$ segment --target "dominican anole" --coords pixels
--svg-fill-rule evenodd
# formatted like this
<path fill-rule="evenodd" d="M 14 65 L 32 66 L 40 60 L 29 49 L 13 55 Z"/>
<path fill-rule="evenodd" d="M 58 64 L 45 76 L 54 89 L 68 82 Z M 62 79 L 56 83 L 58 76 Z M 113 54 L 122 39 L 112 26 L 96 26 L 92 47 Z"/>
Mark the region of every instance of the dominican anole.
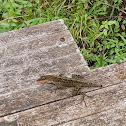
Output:
<path fill-rule="evenodd" d="M 81 87 L 102 87 L 102 85 L 92 84 L 93 83 L 84 82 L 78 79 L 73 78 L 69 78 L 60 76 L 50 75 L 44 75 L 46 76 L 41 76 L 41 78 L 36 81 L 42 83 L 47 83 L 45 82 L 50 83 L 51 83 L 55 85 L 60 88 L 63 87 L 75 87 L 73 91 L 73 95 L 77 95 L 81 94 L 84 95 L 84 93 L 80 91 Z"/>

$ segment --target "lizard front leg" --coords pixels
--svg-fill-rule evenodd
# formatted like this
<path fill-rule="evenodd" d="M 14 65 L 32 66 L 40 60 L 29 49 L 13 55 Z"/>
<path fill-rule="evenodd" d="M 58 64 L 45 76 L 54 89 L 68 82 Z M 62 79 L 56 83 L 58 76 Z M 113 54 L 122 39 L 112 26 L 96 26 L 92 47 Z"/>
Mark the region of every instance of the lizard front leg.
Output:
<path fill-rule="evenodd" d="M 61 83 L 57 82 L 54 83 L 54 84 L 56 87 L 55 92 L 55 94 L 57 90 L 60 89 L 60 90 L 65 88 Z"/>

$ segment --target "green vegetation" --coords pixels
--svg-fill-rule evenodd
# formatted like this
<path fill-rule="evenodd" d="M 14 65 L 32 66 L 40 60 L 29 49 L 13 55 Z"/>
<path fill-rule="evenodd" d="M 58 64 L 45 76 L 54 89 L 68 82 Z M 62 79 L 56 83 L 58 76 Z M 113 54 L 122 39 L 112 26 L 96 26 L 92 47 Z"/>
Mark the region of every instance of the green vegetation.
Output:
<path fill-rule="evenodd" d="M 0 33 L 8 31 L 22 28 L 28 26 L 36 25 L 42 23 L 47 22 L 58 19 L 64 19 L 65 23 L 69 29 L 78 45 L 84 57 L 91 68 L 101 67 L 110 64 L 119 62 L 126 59 L 126 5 L 125 0 L 69 0 L 16 0 L 0 0 Z"/>

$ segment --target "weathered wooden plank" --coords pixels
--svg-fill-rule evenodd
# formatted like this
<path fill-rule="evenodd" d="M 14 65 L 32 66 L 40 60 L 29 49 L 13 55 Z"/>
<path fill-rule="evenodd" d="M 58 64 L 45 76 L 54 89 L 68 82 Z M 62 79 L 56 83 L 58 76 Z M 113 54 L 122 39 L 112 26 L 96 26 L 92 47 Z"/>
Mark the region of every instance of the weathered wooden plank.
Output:
<path fill-rule="evenodd" d="M 72 41 L 74 41 L 69 31 L 67 30 L 64 31 L 60 32 L 47 35 L 48 36 L 43 35 L 36 37 L 34 37 L 29 40 L 25 40 L 18 42 L 19 43 L 14 42 L 9 45 L 5 45 L 7 46 L 3 47 L 4 46 L 0 47 L 1 54 L 0 52 L 0 58 L 5 60 L 7 58 L 16 57 L 24 55 L 33 54 L 36 52 L 34 51 L 41 51 L 46 53 L 48 50 L 49 49 L 53 49 L 57 47 L 57 48 L 66 47 L 75 42 Z M 61 38 L 64 38 L 64 41 L 61 41 Z M 43 61 L 44 59 L 46 57 L 43 57 Z M 59 49 L 58 51 L 60 51 Z"/>
<path fill-rule="evenodd" d="M 85 107 L 85 105 L 82 100 L 82 97 L 80 96 L 73 97 L 62 100 L 48 104 L 30 109 L 28 110 L 17 113 L 10 116 L 8 116 L 0 118 L 0 124 L 4 124 L 8 123 L 10 124 L 15 122 L 16 121 L 18 125 L 22 126 L 26 125 L 29 126 L 38 125 L 36 126 L 46 125 L 50 126 L 55 125 L 60 125 L 69 122 L 75 124 L 73 123 L 81 124 L 73 120 L 75 120 L 88 118 L 92 121 L 90 117 L 91 116 L 99 113 L 105 111 L 110 111 L 115 108 L 115 110 L 120 111 L 121 109 L 119 108 L 123 107 L 122 111 L 121 111 L 122 113 L 125 107 L 126 109 L 126 82 L 124 82 L 119 84 L 111 86 L 98 90 L 86 93 L 91 97 L 85 97 L 85 101 L 87 105 L 87 107 Z M 114 121 L 114 118 L 112 118 L 111 122 Z M 119 114 L 115 111 L 118 116 Z M 111 115 L 110 115 L 110 116 L 114 117 Z M 89 123 L 85 124 L 88 125 L 88 124 Z"/>
<path fill-rule="evenodd" d="M 110 109 L 106 111 L 101 112 L 96 114 L 87 116 L 88 117 L 83 117 L 79 119 L 75 120 L 65 123 L 57 125 L 58 126 L 125 126 L 126 124 L 126 106 L 125 104 L 126 102 L 117 107 L 116 108 Z"/>
<path fill-rule="evenodd" d="M 41 105 L 46 104 L 50 102 L 65 98 L 70 97 L 72 93 L 71 92 L 72 89 L 65 89 L 60 90 L 55 93 L 55 87 L 51 85 L 45 84 L 41 85 L 43 84 L 36 83 L 36 76 L 35 78 L 31 80 L 27 80 L 28 84 L 31 85 L 32 83 L 37 85 L 35 86 L 31 86 L 25 89 L 16 91 L 11 93 L 4 96 L 4 95 L 0 97 L 1 104 L 0 105 L 0 116 L 1 116 L 19 111 L 22 111 L 26 109 Z M 92 81 L 94 83 L 103 84 L 104 88 L 105 87 L 109 85 L 114 85 L 123 81 L 119 79 L 121 78 L 117 78 L 118 69 L 122 69 L 124 70 L 123 75 L 125 75 L 125 63 L 123 63 L 119 65 L 115 64 L 110 66 L 112 68 L 107 67 L 103 68 L 105 69 L 105 73 L 104 71 L 101 72 L 102 69 L 101 68 L 97 69 L 97 72 L 95 72 L 94 71 L 93 76 L 87 75 L 84 76 L 84 80 L 88 81 L 88 80 Z M 97 89 L 98 88 L 84 88 L 82 89 L 83 93 L 84 91 L 86 92 Z M 29 74 L 33 76 L 35 74 Z M 115 81 L 110 81 L 112 80 L 117 80 Z M 54 92 L 52 93 L 50 95 L 50 92 Z M 77 69 L 75 68 L 73 67 L 73 69 Z M 89 80 L 92 79 L 93 78 L 94 80 Z M 109 79 L 108 77 L 109 74 Z M 100 83 L 99 81 L 100 78 Z M 109 81 L 107 80 L 110 79 Z M 80 67 L 79 69 L 81 69 Z M 114 67 L 114 71 L 113 69 Z M 15 71 L 14 73 L 16 73 Z M 28 76 L 27 74 L 26 76 Z M 13 86 L 12 88 L 14 88 Z M 65 70 L 65 67 L 64 68 Z M 10 75 L 9 76 L 10 78 Z M 23 84 L 23 81 L 22 82 Z"/>
<path fill-rule="evenodd" d="M 60 95 L 60 92 L 59 92 L 55 94 L 51 94 L 50 96 L 50 90 L 51 90 L 52 93 L 54 90 L 54 88 L 50 89 L 50 88 L 50 86 L 45 84 L 41 86 L 41 84 L 37 83 L 36 82 L 36 79 L 32 80 L 32 82 L 29 78 L 29 80 L 26 80 L 30 83 L 28 84 L 35 83 L 37 85 L 32 87 L 32 86 L 27 89 L 20 90 L 14 93 L 14 91 L 12 94 L 6 95 L 2 97 L 1 98 L 1 116 L 8 113 L 12 113 L 17 111 L 21 111 L 32 107 L 34 106 L 38 106 L 43 104 L 48 103 L 51 101 L 55 101 L 59 99 L 65 98 L 71 96 L 71 90 L 70 92 L 66 92 L 66 90 L 62 90 L 61 94 L 64 94 L 64 96 Z M 104 87 L 110 85 L 116 84 L 121 82 L 120 78 L 117 78 L 117 70 L 120 69 L 120 71 L 123 67 L 124 73 L 123 73 L 125 76 L 125 69 L 124 65 L 126 63 L 122 63 L 124 64 L 119 65 L 116 64 L 111 66 L 111 71 L 109 67 L 106 67 L 106 72 L 101 72 L 102 69 L 100 67 L 97 71 L 97 73 L 93 74 L 92 78 L 96 81 L 91 80 L 93 81 L 92 82 L 100 84 L 103 84 Z M 83 91 L 90 91 L 96 89 L 94 88 L 83 88 Z M 91 76 L 89 74 L 89 78 L 88 76 L 84 76 L 85 80 L 87 77 L 87 81 L 89 80 Z M 111 82 L 111 78 L 113 78 L 112 80 L 117 80 L 115 81 Z M 34 98 L 39 99 L 37 102 Z M 30 101 L 36 101 L 31 103 L 30 102 Z M 117 67 L 115 67 L 113 66 L 117 65 Z M 3 102 L 4 103 L 4 107 L 2 107 L 3 106 Z M 13 104 L 15 104 L 14 108 L 13 105 Z M 100 82 L 98 82 L 99 80 L 100 78 Z M 4 102 L 5 100 L 7 102 Z M 100 74 L 103 73 L 105 74 Z M 109 79 L 108 77 L 109 74 Z M 109 81 L 107 80 L 110 79 Z M 20 99 L 22 100 L 17 100 Z M 12 103 L 10 102 L 13 101 Z M 28 102 L 23 102 L 26 101 Z M 112 69 L 114 68 L 114 70 Z M 99 69 L 99 73 L 98 71 Z M 29 93 L 30 92 L 32 93 Z M 20 95 L 21 94 L 23 95 Z M 27 105 L 24 105 L 25 104 Z"/>
<path fill-rule="evenodd" d="M 18 43 L 22 41 L 28 41 L 28 40 L 36 38 L 40 36 L 44 36 L 48 37 L 48 34 L 51 34 L 62 31 L 67 30 L 67 28 L 65 24 L 64 26 L 64 21 L 61 19 L 59 20 L 54 21 L 41 24 L 34 26 L 23 28 L 18 30 L 8 31 L 10 32 L 1 33 L 0 38 L 0 47 L 7 46 L 13 44 Z"/>

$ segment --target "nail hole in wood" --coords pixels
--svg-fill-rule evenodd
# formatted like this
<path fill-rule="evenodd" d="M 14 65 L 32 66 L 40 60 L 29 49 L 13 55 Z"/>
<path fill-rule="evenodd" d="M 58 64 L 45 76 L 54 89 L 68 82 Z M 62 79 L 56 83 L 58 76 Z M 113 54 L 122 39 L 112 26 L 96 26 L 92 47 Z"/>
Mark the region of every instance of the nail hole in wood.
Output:
<path fill-rule="evenodd" d="M 60 37 L 60 41 L 64 42 L 65 40 L 66 39 L 62 37 L 61 39 Z"/>

